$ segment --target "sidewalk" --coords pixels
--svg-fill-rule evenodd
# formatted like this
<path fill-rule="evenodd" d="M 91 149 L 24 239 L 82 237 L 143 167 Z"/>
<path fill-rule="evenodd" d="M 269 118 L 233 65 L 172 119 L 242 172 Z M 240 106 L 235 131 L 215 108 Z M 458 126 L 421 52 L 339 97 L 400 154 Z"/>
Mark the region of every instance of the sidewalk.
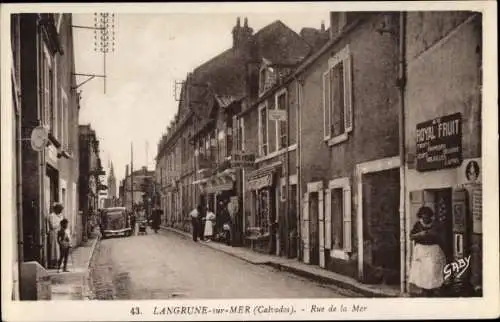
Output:
<path fill-rule="evenodd" d="M 370 285 L 364 284 L 352 278 L 317 267 L 300 262 L 295 259 L 291 259 L 270 255 L 258 253 L 243 247 L 232 247 L 216 242 L 209 242 L 199 241 L 200 244 L 226 253 L 230 255 L 241 259 L 253 264 L 260 265 L 266 265 L 304 277 L 309 279 L 327 284 L 332 284 L 358 293 L 362 296 L 369 297 L 396 297 L 401 296 L 399 288 L 383 285 Z M 174 232 L 190 239 L 192 238 L 191 234 L 169 227 L 162 226 L 162 230 Z"/>
<path fill-rule="evenodd" d="M 87 300 L 90 298 L 89 281 L 89 267 L 91 259 L 99 239 L 98 233 L 94 233 L 89 240 L 73 250 L 68 259 L 67 267 L 70 272 L 62 272 L 62 269 L 59 273 L 54 269 L 47 270 L 51 279 L 51 284 L 52 300 Z"/>

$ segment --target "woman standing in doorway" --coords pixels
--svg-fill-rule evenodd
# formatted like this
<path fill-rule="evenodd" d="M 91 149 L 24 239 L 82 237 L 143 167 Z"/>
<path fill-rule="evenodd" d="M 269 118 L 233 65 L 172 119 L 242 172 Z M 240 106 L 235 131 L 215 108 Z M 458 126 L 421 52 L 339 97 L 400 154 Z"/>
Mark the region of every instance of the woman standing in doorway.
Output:
<path fill-rule="evenodd" d="M 439 291 L 444 282 L 443 270 L 446 263 L 445 255 L 440 245 L 440 227 L 439 223 L 436 219 L 433 210 L 428 207 L 421 207 L 417 213 L 418 221 L 414 226 L 410 233 L 410 239 L 414 241 L 413 257 L 410 271 L 409 282 L 422 290 L 422 296 L 426 297 L 437 296 Z"/>
<path fill-rule="evenodd" d="M 60 253 L 59 244 L 57 238 L 57 234 L 60 228 L 60 223 L 64 218 L 62 211 L 65 208 L 59 203 L 55 203 L 52 212 L 48 215 L 47 225 L 49 253 L 49 268 L 57 268 L 57 263 L 60 257 Z"/>

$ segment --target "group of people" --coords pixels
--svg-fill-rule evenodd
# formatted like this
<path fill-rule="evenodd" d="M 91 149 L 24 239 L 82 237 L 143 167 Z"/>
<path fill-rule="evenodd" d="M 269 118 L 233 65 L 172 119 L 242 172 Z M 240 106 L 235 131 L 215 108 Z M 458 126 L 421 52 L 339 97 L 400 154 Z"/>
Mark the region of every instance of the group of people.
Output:
<path fill-rule="evenodd" d="M 223 240 L 226 244 L 230 245 L 231 241 L 231 217 L 227 208 L 227 203 L 220 201 L 217 214 L 213 212 L 211 208 L 205 207 L 199 205 L 194 209 L 190 213 L 192 225 L 192 235 L 195 242 L 199 239 L 206 241 L 217 240 Z"/>
<path fill-rule="evenodd" d="M 47 219 L 48 247 L 49 268 L 57 268 L 58 273 L 63 265 L 63 271 L 68 273 L 67 267 L 67 263 L 70 252 L 72 246 L 71 241 L 71 235 L 69 227 L 69 223 L 62 213 L 64 208 L 62 204 L 58 203 L 55 203 Z"/>

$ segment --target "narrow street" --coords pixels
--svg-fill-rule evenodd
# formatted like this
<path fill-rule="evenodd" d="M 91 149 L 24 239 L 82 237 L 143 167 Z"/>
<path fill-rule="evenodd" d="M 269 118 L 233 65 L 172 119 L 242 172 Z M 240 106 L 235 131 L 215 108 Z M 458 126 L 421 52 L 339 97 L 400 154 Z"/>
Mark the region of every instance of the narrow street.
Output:
<path fill-rule="evenodd" d="M 229 255 L 196 243 L 180 235 L 169 232 L 154 233 L 149 231 L 148 235 L 106 239 L 102 240 L 96 252 L 91 268 L 95 296 L 97 300 L 110 299 L 124 300 L 128 299 L 231 298 L 329 298 L 354 296 L 348 291 L 332 286 L 321 285 L 285 272 L 281 272 L 270 267 L 251 264 Z"/>

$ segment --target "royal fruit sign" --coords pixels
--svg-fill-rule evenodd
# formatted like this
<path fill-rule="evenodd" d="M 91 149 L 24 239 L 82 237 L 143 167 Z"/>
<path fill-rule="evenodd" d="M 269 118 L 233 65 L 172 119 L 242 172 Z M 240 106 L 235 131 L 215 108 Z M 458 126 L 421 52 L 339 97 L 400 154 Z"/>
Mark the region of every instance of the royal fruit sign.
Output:
<path fill-rule="evenodd" d="M 416 133 L 416 166 L 418 171 L 427 171 L 458 167 L 462 162 L 462 120 L 461 113 L 455 113 L 417 124 Z"/>

